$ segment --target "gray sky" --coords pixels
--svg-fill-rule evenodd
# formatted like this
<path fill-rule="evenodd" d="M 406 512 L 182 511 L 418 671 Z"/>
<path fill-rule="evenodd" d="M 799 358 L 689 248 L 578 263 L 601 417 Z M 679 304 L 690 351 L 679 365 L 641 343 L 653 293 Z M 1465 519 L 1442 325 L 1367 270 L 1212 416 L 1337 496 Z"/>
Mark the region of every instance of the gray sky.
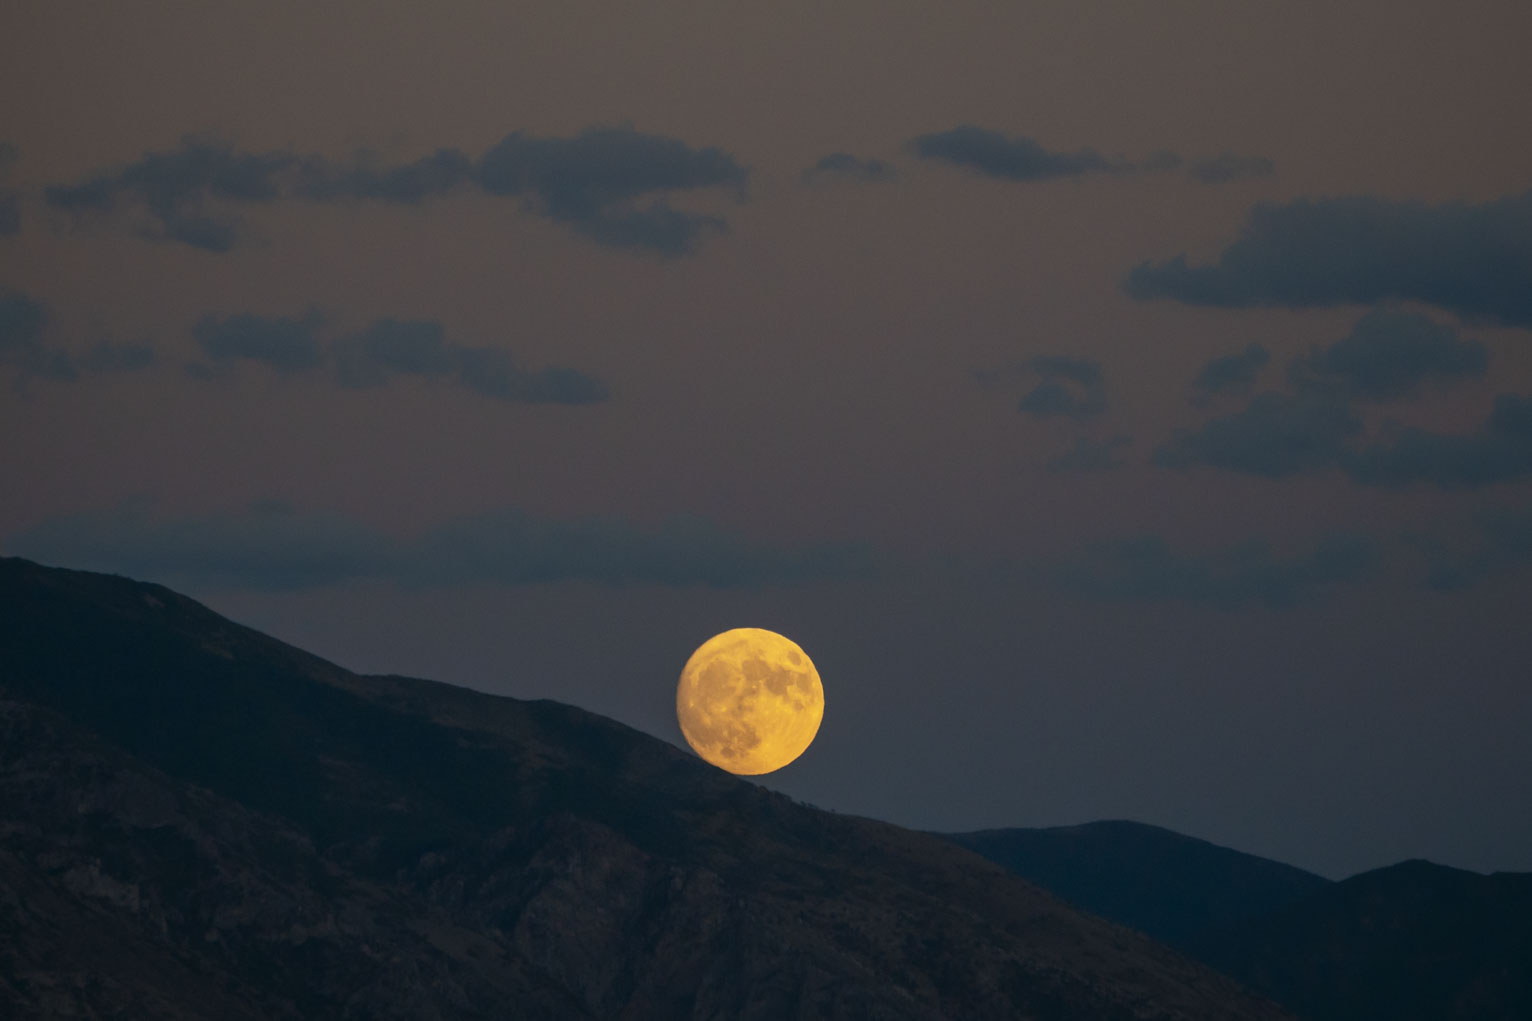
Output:
<path fill-rule="evenodd" d="M 698 3 L 10 4 L 0 24 L 0 550 L 53 563 L 115 570 L 172 584 L 243 621 L 360 670 L 408 672 L 513 695 L 568 700 L 674 741 L 673 680 L 693 647 L 728 626 L 783 630 L 816 658 L 828 696 L 822 734 L 800 761 L 763 782 L 821 806 L 948 830 L 1135 817 L 1337 876 L 1415 856 L 1478 869 L 1532 869 L 1532 688 L 1527 684 L 1532 560 L 1532 138 L 1524 129 L 1532 12 L 1520 2 L 849 3 Z"/>

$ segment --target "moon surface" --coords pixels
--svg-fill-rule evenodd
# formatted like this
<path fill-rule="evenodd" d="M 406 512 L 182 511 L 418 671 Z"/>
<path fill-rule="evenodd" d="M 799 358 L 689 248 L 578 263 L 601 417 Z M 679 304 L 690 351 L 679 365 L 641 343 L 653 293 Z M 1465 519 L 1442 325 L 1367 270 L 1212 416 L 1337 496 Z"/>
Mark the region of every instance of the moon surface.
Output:
<path fill-rule="evenodd" d="M 811 660 L 796 643 L 772 631 L 755 628 L 736 628 L 714 636 L 695 651 L 681 672 L 676 698 L 678 719 L 685 738 L 698 755 L 714 765 L 737 775 L 756 775 L 776 771 L 799 757 L 815 738 L 822 720 L 824 700 L 822 682 Z"/>

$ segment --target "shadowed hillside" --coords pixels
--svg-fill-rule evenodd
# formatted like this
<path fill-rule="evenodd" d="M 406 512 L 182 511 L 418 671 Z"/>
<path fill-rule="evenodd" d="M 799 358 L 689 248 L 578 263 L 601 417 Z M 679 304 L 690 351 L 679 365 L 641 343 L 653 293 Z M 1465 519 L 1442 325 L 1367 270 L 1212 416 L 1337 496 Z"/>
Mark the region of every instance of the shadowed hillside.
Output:
<path fill-rule="evenodd" d="M 667 744 L 570 706 L 499 698 L 417 679 L 358 676 L 232 623 L 166 588 L 4 559 L 0 564 L 0 891 L 0 1013 L 15 1017 L 808 1018 L 1258 1019 L 1283 1016 L 1222 977 L 1129 930 L 1081 914 L 995 865 L 933 836 L 815 810 L 717 771 Z"/>
<path fill-rule="evenodd" d="M 1421 861 L 1410 861 L 1354 876 L 1268 917 L 1214 935 L 1203 958 L 1273 995 L 1313 1021 L 1512 1021 L 1532 1017 L 1532 873 L 1477 874 Z"/>
<path fill-rule="evenodd" d="M 1413 860 L 1335 883 L 1281 864 L 1138 823 L 1104 822 L 1071 827 L 982 831 L 949 837 L 1091 912 L 1160 938 L 1264 993 L 1310 1021 L 1515 1021 L 1532 1017 L 1532 873 L 1505 873 L 1486 876 Z"/>
<path fill-rule="evenodd" d="M 1297 868 L 1145 824 L 1127 821 L 1101 821 L 1081 825 L 1038 829 L 999 829 L 947 835 L 949 839 L 978 853 L 1085 910 L 1129 926 L 1174 946 L 1201 951 L 1206 933 L 1246 920 L 1261 917 L 1330 885 L 1330 881 Z"/>

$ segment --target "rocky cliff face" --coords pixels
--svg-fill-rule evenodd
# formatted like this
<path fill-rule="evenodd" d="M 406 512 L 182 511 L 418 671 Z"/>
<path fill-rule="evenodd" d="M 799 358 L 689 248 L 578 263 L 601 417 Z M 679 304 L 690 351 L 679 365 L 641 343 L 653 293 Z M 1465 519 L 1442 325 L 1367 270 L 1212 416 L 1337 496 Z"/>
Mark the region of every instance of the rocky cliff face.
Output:
<path fill-rule="evenodd" d="M 1221 977 L 1128 930 L 1082 915 L 996 866 L 932 836 L 813 809 L 715 770 L 660 741 L 565 705 L 509 700 L 409 678 L 360 677 L 233 624 L 165 588 L 11 561 L 0 564 L 0 1014 L 19 1017 L 286 1018 L 795 1018 L 1274 1019 L 1283 1015 Z"/>

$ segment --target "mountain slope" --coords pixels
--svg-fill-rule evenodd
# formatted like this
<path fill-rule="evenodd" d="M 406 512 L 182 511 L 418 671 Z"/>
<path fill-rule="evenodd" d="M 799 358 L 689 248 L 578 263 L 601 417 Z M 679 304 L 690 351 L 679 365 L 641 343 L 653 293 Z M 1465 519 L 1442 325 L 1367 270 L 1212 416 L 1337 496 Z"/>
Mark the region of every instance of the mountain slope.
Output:
<path fill-rule="evenodd" d="M 1410 861 L 1354 876 L 1270 916 L 1227 930 L 1211 941 L 1203 958 L 1273 995 L 1314 1021 L 1493 1021 L 1532 1018 L 1532 873 L 1477 874 L 1421 861 Z"/>
<path fill-rule="evenodd" d="M 1161 939 L 1265 994 L 1309 1021 L 1519 1021 L 1532 1013 L 1532 873 L 1505 873 L 1486 876 L 1416 861 L 1364 873 L 1338 883 L 1280 864 L 1139 823 L 1104 822 L 1055 829 L 982 831 L 948 836 L 1086 910 Z"/>
<path fill-rule="evenodd" d="M 237 625 L 160 586 L 0 559 L 0 695 L 6 727 L 0 762 L 8 941 L 0 944 L 0 1012 L 18 1016 L 396 1017 L 1250 1019 L 1282 1016 L 1224 979 L 1137 934 L 1080 914 L 983 859 L 931 836 L 811 809 L 718 771 L 660 741 L 566 705 L 511 700 L 401 677 L 360 677 Z"/>
<path fill-rule="evenodd" d="M 318 1016 L 457 1017 L 453 1003 L 506 1001 L 516 1003 L 516 1017 L 551 1019 L 581 1015 L 566 993 L 535 975 L 529 966 L 406 890 L 359 879 L 325 861 L 304 834 L 279 821 L 167 776 L 36 705 L 0 697 L 0 803 L 5 810 L 0 866 L 0 1013 L 7 1017 L 125 1017 L 167 1019 L 298 1019 Z"/>
<path fill-rule="evenodd" d="M 1182 949 L 1201 951 L 1207 933 L 1245 920 L 1262 917 L 1331 885 L 1330 881 L 1300 869 L 1153 826 L 1129 821 L 1101 821 L 1081 825 L 1038 829 L 1004 829 L 945 835 L 951 840 L 1003 866 L 1085 910 L 1126 925 Z"/>

